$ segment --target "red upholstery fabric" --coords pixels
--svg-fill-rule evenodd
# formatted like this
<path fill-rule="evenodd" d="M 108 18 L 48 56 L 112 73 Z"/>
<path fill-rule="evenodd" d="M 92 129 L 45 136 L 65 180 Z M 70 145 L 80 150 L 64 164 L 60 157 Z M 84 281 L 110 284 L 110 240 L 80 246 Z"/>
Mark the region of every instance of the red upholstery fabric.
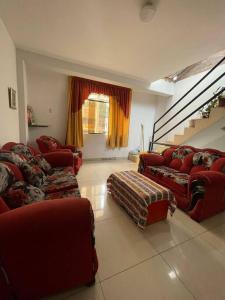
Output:
<path fill-rule="evenodd" d="M 90 202 L 86 199 L 64 198 L 32 204 L 24 207 L 9 211 L 0 215 L 0 260 L 7 274 L 14 292 L 19 300 L 34 300 L 67 289 L 73 288 L 93 281 L 97 267 L 97 262 L 96 253 L 94 249 L 92 235 L 93 222 Z"/>
<path fill-rule="evenodd" d="M 172 147 L 166 150 L 160 155 L 150 153 L 148 154 L 140 154 L 139 172 L 160 184 L 172 190 L 176 198 L 178 207 L 186 211 L 191 217 L 197 221 L 203 220 L 217 213 L 225 210 L 225 174 L 225 153 L 214 149 L 199 149 L 187 146 L 183 146 L 180 148 Z M 212 165 L 205 164 L 205 161 L 199 160 L 194 159 L 199 152 L 206 152 L 207 156 L 210 154 L 211 161 L 207 160 L 207 163 L 212 161 Z M 162 174 L 153 169 L 157 169 L 161 164 L 160 168 L 167 167 L 173 167 L 174 171 L 169 176 Z M 179 158 L 179 149 L 191 149 L 192 152 L 183 157 Z M 192 183 L 197 184 L 201 189 L 194 190 L 195 194 L 192 195 Z M 188 179 L 187 184 L 182 184 L 183 179 L 185 179 L 184 173 Z M 181 177 L 181 183 L 178 172 L 176 173 L 175 169 L 184 174 Z M 173 175 L 178 174 L 178 177 Z M 196 196 L 195 200 L 191 201 Z M 151 166 L 153 167 L 151 171 Z"/>
<path fill-rule="evenodd" d="M 52 152 L 43 154 L 44 157 L 53 168 L 58 167 L 74 166 L 73 165 L 74 162 L 73 155 L 71 152 L 63 152 L 59 151 L 61 152 Z"/>
<path fill-rule="evenodd" d="M 0 197 L 0 214 L 4 213 L 10 210 L 8 206 L 6 204 L 4 200 Z"/>
<path fill-rule="evenodd" d="M 177 158 L 175 159 L 174 159 L 170 162 L 169 167 L 175 169 L 175 170 L 179 170 L 182 164 L 182 160 Z"/>
<path fill-rule="evenodd" d="M 64 152 L 75 153 L 79 155 L 74 155 L 74 170 L 76 174 L 77 174 L 82 164 L 82 153 L 81 151 L 77 151 L 75 147 L 71 145 L 63 145 L 57 140 L 52 137 L 46 136 L 40 136 L 40 137 L 36 139 L 36 141 L 40 150 L 42 153 L 59 152 Z"/>
<path fill-rule="evenodd" d="M 223 158 L 221 158 L 215 161 L 212 165 L 210 169 L 212 171 L 217 171 L 225 173 L 225 157 Z"/>

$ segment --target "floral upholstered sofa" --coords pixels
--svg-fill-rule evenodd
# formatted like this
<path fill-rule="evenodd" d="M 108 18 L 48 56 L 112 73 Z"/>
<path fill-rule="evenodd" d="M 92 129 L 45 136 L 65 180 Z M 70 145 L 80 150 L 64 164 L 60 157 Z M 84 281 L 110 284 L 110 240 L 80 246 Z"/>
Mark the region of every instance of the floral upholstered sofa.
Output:
<path fill-rule="evenodd" d="M 171 147 L 163 151 L 163 154 L 151 153 L 140 154 L 139 172 L 160 184 L 169 188 L 175 195 L 178 207 L 188 213 L 194 220 L 199 221 L 203 220 L 213 215 L 225 210 L 225 153 L 214 149 L 199 149 L 189 146 L 183 146 L 179 147 Z"/>
<path fill-rule="evenodd" d="M 0 299 L 10 300 L 14 297 L 19 300 L 36 300 L 54 293 L 85 284 L 93 283 L 98 266 L 96 253 L 94 245 L 94 221 L 92 208 L 89 200 L 81 197 L 73 166 L 73 155 L 69 152 L 60 152 L 48 153 L 43 155 L 38 153 L 31 147 L 15 143 L 7 143 L 0 151 Z"/>

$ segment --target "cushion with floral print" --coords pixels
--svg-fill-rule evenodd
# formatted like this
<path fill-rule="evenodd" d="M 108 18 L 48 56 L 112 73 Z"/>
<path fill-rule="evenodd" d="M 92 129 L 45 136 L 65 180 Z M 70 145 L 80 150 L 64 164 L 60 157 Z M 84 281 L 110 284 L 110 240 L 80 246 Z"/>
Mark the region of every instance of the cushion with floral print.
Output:
<path fill-rule="evenodd" d="M 74 168 L 70 166 L 66 166 L 68 167 L 59 167 L 51 168 L 51 169 L 48 173 L 48 175 L 53 175 L 58 177 L 65 176 L 65 174 L 75 175 L 74 174 Z"/>
<path fill-rule="evenodd" d="M 172 157 L 174 159 L 176 159 L 177 158 L 182 160 L 185 156 L 192 152 L 194 152 L 189 148 L 178 148 L 173 152 Z"/>
<path fill-rule="evenodd" d="M 26 159 L 30 159 L 34 156 L 33 153 L 29 147 L 25 145 L 21 144 L 18 144 L 14 145 L 11 149 L 12 152 L 23 155 Z"/>
<path fill-rule="evenodd" d="M 34 186 L 30 185 L 23 181 L 18 181 L 16 182 L 10 186 L 10 188 L 6 190 L 3 196 L 7 204 L 11 209 L 15 208 L 35 202 L 41 201 L 45 198 L 45 194 L 38 188 Z"/>
<path fill-rule="evenodd" d="M 216 159 L 220 158 L 220 155 L 215 153 L 202 152 L 198 152 L 194 154 L 193 159 L 193 164 L 196 165 L 203 165 L 207 168 L 210 168 L 212 164 Z"/>
<path fill-rule="evenodd" d="M 8 166 L 3 163 L 0 163 L 0 193 L 4 192 L 7 188 L 9 186 L 15 181 L 15 178 L 13 173 Z"/>
<path fill-rule="evenodd" d="M 28 162 L 24 162 L 21 166 L 20 168 L 23 174 L 26 181 L 30 184 L 34 186 L 39 187 L 43 185 L 46 179 L 46 175 L 45 174 L 37 164 L 30 163 Z"/>
<path fill-rule="evenodd" d="M 42 191 L 46 193 L 53 193 L 61 191 L 69 190 L 73 188 L 78 188 L 78 184 L 75 176 L 70 174 L 64 174 L 64 176 L 59 176 L 55 175 L 47 176 L 47 177 L 44 183 L 41 187 Z"/>
<path fill-rule="evenodd" d="M 43 170 L 45 174 L 48 174 L 52 168 L 51 167 L 51 166 L 47 161 L 42 155 L 36 155 L 36 156 L 30 159 L 29 162 L 30 163 L 36 165 L 37 165 Z"/>
<path fill-rule="evenodd" d="M 25 162 L 26 162 L 25 156 L 24 158 L 23 156 L 12 152 L 6 151 L 1 151 L 0 154 L 0 161 L 5 161 L 10 162 L 18 166 L 19 167 Z"/>
<path fill-rule="evenodd" d="M 70 197 L 80 198 L 81 196 L 79 189 L 80 188 L 74 188 L 72 189 L 66 190 L 48 194 L 45 197 L 45 199 L 50 200 L 50 199 L 54 199 Z"/>

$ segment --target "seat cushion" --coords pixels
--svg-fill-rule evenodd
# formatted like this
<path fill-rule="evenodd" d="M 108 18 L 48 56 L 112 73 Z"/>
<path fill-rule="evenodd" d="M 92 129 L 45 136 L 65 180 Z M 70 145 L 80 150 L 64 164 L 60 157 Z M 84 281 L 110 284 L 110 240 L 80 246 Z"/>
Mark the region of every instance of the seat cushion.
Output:
<path fill-rule="evenodd" d="M 46 200 L 62 198 L 73 197 L 79 198 L 81 197 L 80 192 L 78 186 L 77 188 L 73 188 L 68 190 L 56 192 L 54 193 L 47 194 L 45 197 Z"/>
<path fill-rule="evenodd" d="M 178 191 L 183 194 L 187 194 L 188 185 L 189 175 L 185 173 L 182 173 L 174 169 L 164 166 L 151 166 L 147 167 L 149 173 L 153 176 L 157 177 L 160 181 L 162 185 L 164 184 L 173 191 Z"/>
<path fill-rule="evenodd" d="M 61 191 L 69 190 L 74 188 L 78 188 L 78 184 L 76 178 L 73 174 L 68 174 L 61 174 L 61 176 L 55 174 L 47 176 L 47 177 L 44 183 L 41 187 L 42 191 L 48 194 L 49 193 L 55 193 Z"/>

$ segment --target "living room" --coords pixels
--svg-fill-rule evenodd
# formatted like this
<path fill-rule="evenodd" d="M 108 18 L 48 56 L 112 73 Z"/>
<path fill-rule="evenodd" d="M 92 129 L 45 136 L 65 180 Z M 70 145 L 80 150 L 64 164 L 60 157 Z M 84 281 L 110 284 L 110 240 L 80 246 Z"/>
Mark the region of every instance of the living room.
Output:
<path fill-rule="evenodd" d="M 67 299 L 104 300 L 123 299 L 224 299 L 223 275 L 225 270 L 225 122 L 224 70 L 225 66 L 224 21 L 225 1 L 169 1 L 162 0 L 144 1 L 138 0 L 130 1 L 14 0 L 7 1 L 1 0 L 0 5 L 0 95 L 1 99 L 0 144 L 0 298 L 4 300 Z"/>

